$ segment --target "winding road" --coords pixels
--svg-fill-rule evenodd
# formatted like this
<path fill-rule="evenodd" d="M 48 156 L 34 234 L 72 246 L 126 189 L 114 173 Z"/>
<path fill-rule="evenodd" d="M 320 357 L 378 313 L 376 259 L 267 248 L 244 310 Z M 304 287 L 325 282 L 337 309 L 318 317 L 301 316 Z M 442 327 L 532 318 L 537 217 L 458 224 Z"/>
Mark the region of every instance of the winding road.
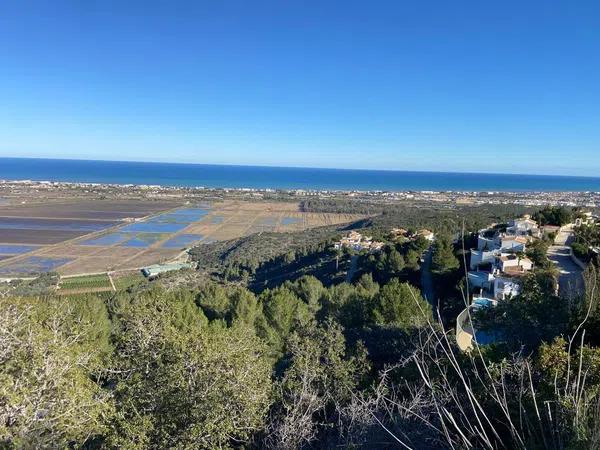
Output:
<path fill-rule="evenodd" d="M 354 276 L 357 270 L 358 266 L 358 259 L 359 259 L 358 255 L 353 255 L 351 258 L 351 264 L 350 268 L 347 273 L 346 280 L 347 283 L 351 283 Z"/>
<path fill-rule="evenodd" d="M 421 282 L 422 294 L 426 300 L 430 303 L 434 311 L 437 310 L 438 304 L 435 295 L 434 285 L 433 278 L 431 271 L 432 259 L 433 253 L 433 249 L 431 245 L 430 247 L 426 252 L 423 257 L 424 261 L 421 265 Z"/>
<path fill-rule="evenodd" d="M 570 245 L 574 238 L 573 230 L 568 227 L 558 233 L 554 245 L 550 246 L 548 250 L 548 257 L 558 268 L 560 272 L 559 277 L 559 293 L 561 297 L 569 298 L 581 295 L 584 291 L 584 285 L 582 273 L 582 269 L 572 261 L 570 254 L 571 250 Z"/>

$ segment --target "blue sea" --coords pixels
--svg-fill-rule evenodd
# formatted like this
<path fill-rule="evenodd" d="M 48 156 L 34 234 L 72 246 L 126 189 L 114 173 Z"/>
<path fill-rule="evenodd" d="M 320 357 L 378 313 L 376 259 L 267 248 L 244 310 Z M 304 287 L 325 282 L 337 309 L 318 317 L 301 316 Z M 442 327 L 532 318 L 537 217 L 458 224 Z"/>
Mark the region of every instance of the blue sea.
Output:
<path fill-rule="evenodd" d="M 394 171 L 242 166 L 100 161 L 14 158 L 0 158 L 0 179 L 82 182 L 120 184 L 138 184 L 189 187 L 277 189 L 388 191 L 588 191 L 600 192 L 600 178 L 586 177 L 498 174 Z"/>

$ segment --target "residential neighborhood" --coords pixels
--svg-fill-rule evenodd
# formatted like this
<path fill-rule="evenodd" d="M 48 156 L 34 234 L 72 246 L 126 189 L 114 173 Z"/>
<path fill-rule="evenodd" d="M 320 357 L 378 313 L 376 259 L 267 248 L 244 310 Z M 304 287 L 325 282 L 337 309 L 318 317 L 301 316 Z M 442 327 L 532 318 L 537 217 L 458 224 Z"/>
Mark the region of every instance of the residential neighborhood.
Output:
<path fill-rule="evenodd" d="M 518 295 L 520 291 L 520 277 L 533 269 L 534 264 L 525 254 L 529 242 L 540 238 L 541 231 L 537 223 L 528 216 L 523 217 L 509 222 L 506 227 L 495 225 L 488 229 L 480 230 L 477 240 L 477 249 L 471 249 L 470 270 L 467 275 L 470 288 L 476 292 L 479 298 L 488 298 L 495 301 Z"/>
<path fill-rule="evenodd" d="M 521 292 L 524 277 L 535 268 L 534 262 L 527 256 L 528 248 L 544 238 L 546 242 L 565 241 L 564 235 L 572 232 L 573 223 L 562 227 L 554 225 L 541 225 L 527 215 L 520 218 L 514 219 L 505 224 L 493 224 L 489 227 L 479 231 L 477 237 L 477 248 L 470 249 L 470 260 L 467 278 L 469 290 L 470 305 L 457 317 L 457 341 L 461 349 L 467 350 L 473 346 L 473 339 L 490 341 L 490 336 L 479 337 L 471 323 L 470 313 L 482 308 L 495 306 L 500 302 L 518 296 Z M 550 245 L 549 256 L 558 269 L 558 285 L 565 279 L 572 276 L 572 253 L 561 260 L 552 259 L 553 249 L 560 244 Z M 594 223 L 595 218 L 592 214 L 585 212 L 576 219 L 575 224 L 585 225 Z"/>

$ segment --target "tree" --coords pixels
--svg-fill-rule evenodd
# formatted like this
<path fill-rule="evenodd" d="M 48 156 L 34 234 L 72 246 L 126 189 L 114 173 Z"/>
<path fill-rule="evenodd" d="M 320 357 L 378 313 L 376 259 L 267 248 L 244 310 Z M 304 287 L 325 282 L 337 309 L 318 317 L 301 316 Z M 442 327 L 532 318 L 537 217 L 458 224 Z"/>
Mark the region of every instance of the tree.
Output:
<path fill-rule="evenodd" d="M 266 348 L 250 328 L 242 324 L 227 328 L 219 320 L 207 326 L 201 310 L 194 307 L 193 296 L 164 293 L 138 297 L 115 312 L 118 316 L 116 361 L 114 369 L 117 374 L 115 394 L 119 411 L 108 440 L 111 446 L 121 448 L 223 448 L 250 442 L 255 432 L 262 428 L 269 402 L 271 366 L 265 356 Z"/>
<path fill-rule="evenodd" d="M 262 312 L 255 295 L 246 289 L 240 288 L 235 289 L 231 297 L 232 310 L 231 315 L 231 320 L 233 324 L 237 324 L 242 323 L 252 327 L 254 327 L 257 321 L 258 317 L 262 315 Z"/>
<path fill-rule="evenodd" d="M 291 336 L 289 346 L 291 363 L 276 387 L 277 404 L 272 411 L 266 442 L 268 448 L 290 450 L 304 447 L 317 439 L 320 431 L 333 427 L 338 421 L 342 405 L 349 402 L 358 384 L 368 371 L 365 352 L 362 346 L 356 356 L 347 355 L 342 329 L 332 320 L 318 327 L 311 326 Z"/>
<path fill-rule="evenodd" d="M 574 216 L 573 210 L 568 209 L 564 207 L 547 206 L 533 215 L 533 219 L 537 221 L 541 225 L 548 225 L 563 226 L 569 223 L 573 220 Z"/>
<path fill-rule="evenodd" d="M 410 248 L 407 252 L 405 257 L 406 267 L 412 270 L 419 270 L 420 266 L 420 253 Z"/>
<path fill-rule="evenodd" d="M 269 345 L 272 350 L 272 355 L 276 358 L 280 357 L 284 349 L 286 340 L 291 333 L 300 325 L 310 322 L 314 317 L 307 305 L 303 302 L 287 287 L 283 286 L 272 290 L 266 290 L 260 295 L 259 300 L 263 308 L 264 318 L 258 325 L 258 333 Z"/>
<path fill-rule="evenodd" d="M 312 313 L 316 313 L 320 309 L 322 297 L 325 292 L 323 285 L 318 279 L 313 276 L 304 276 L 293 282 L 291 288 L 299 298 L 307 304 Z"/>
<path fill-rule="evenodd" d="M 412 328 L 420 327 L 427 323 L 431 318 L 431 306 L 424 300 L 419 291 L 408 283 L 401 283 L 396 279 L 394 279 L 383 287 L 380 292 L 377 299 L 377 306 L 375 310 L 375 319 L 377 323 L 384 325 L 392 325 L 406 330 Z"/>
<path fill-rule="evenodd" d="M 197 296 L 196 303 L 202 308 L 208 319 L 212 320 L 217 319 L 225 320 L 231 308 L 231 301 L 224 287 L 213 283 L 209 283 L 201 289 Z M 237 277 L 240 274 L 236 274 Z"/>
<path fill-rule="evenodd" d="M 405 265 L 405 261 L 403 256 L 394 248 L 392 248 L 388 256 L 387 261 L 387 270 L 393 274 L 398 274 L 404 269 Z"/>
<path fill-rule="evenodd" d="M 5 448 L 66 448 L 74 445 L 81 446 L 104 434 L 114 410 L 110 393 L 102 388 L 91 376 L 97 374 L 110 346 L 106 329 L 110 330 L 106 309 L 101 309 L 102 304 L 97 302 L 97 317 L 79 315 L 74 307 L 64 300 L 11 298 L 0 300 L 0 447 Z"/>
<path fill-rule="evenodd" d="M 440 273 L 450 272 L 460 267 L 459 261 L 454 254 L 451 238 L 447 235 L 439 235 L 436 240 L 433 247 L 432 269 Z"/>
<path fill-rule="evenodd" d="M 548 243 L 542 240 L 535 240 L 529 244 L 527 250 L 527 255 L 532 261 L 536 267 L 543 268 L 549 268 L 552 264 L 547 256 L 547 252 L 549 247 Z"/>

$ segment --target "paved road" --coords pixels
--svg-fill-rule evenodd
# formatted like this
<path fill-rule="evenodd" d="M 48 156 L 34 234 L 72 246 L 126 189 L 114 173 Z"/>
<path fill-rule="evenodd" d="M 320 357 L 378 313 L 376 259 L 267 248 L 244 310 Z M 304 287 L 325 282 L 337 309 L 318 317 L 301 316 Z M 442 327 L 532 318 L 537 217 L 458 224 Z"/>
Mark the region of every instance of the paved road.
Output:
<path fill-rule="evenodd" d="M 433 251 L 431 246 L 426 252 L 424 256 L 424 261 L 421 265 L 421 283 L 422 293 L 424 297 L 432 306 L 435 311 L 438 305 L 436 304 L 438 303 L 435 294 L 434 285 L 431 270 Z"/>
<path fill-rule="evenodd" d="M 346 281 L 347 283 L 351 283 L 355 273 L 357 271 L 358 259 L 359 259 L 358 255 L 353 255 L 351 258 L 351 266 L 348 272 L 347 271 Z"/>
<path fill-rule="evenodd" d="M 582 269 L 574 263 L 570 256 L 570 245 L 574 237 L 572 230 L 568 229 L 558 233 L 554 246 L 550 246 L 548 250 L 548 256 L 551 261 L 557 265 L 560 271 L 559 280 L 559 294 L 564 297 L 576 296 L 583 293 L 584 286 L 582 274 Z"/>

